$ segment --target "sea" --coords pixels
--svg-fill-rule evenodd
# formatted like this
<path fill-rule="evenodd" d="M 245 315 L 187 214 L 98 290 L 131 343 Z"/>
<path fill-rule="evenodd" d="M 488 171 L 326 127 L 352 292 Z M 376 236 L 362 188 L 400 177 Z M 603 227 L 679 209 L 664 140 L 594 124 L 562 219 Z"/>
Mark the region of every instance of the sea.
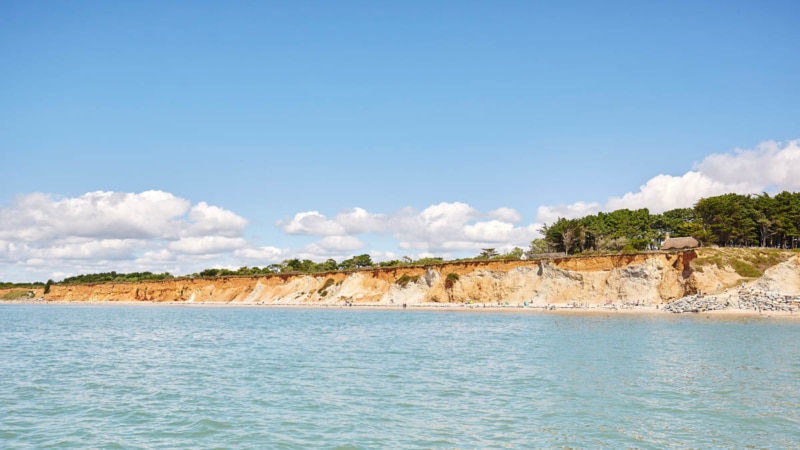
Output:
<path fill-rule="evenodd" d="M 577 448 L 650 449 L 673 448 L 800 448 L 800 321 L 792 318 L 504 312 L 395 310 L 207 307 L 199 306 L 18 305 L 0 305 L 0 449 L 164 449 L 187 448 L 256 449 Z"/>

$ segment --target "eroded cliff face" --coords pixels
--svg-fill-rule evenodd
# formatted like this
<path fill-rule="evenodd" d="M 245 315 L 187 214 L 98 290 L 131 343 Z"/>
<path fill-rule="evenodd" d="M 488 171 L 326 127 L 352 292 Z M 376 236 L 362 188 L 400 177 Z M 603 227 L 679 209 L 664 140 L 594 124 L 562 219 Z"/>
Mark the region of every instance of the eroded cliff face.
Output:
<path fill-rule="evenodd" d="M 340 304 L 346 302 L 369 304 L 474 303 L 528 304 L 535 306 L 567 304 L 599 305 L 633 303 L 643 305 L 660 304 L 694 292 L 690 261 L 696 257 L 695 251 L 682 252 L 551 259 L 538 261 L 474 261 L 413 268 L 391 268 L 309 275 L 277 275 L 242 278 L 234 277 L 214 279 L 179 279 L 155 282 L 52 286 L 46 300 L 78 301 L 216 302 L 250 304 Z"/>

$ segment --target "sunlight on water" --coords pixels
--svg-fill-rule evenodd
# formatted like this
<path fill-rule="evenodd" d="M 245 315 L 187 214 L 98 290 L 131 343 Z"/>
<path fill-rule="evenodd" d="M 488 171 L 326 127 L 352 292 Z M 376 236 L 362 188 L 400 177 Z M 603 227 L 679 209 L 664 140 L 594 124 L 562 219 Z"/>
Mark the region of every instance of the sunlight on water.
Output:
<path fill-rule="evenodd" d="M 800 440 L 800 323 L 787 320 L 676 317 L 522 314 L 447 312 L 221 308 L 146 306 L 64 306 L 4 305 L 0 307 L 0 448 L 147 448 L 204 447 L 455 448 L 520 447 L 691 448 L 795 447 Z"/>

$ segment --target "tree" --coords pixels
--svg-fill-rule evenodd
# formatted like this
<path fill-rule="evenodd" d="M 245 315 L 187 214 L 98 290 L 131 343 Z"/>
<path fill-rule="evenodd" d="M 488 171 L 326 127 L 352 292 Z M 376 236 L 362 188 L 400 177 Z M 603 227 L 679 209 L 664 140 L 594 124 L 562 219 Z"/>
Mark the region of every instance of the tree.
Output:
<path fill-rule="evenodd" d="M 516 247 L 515 248 L 508 252 L 507 254 L 503 255 L 503 259 L 512 259 L 517 260 L 521 259 L 524 254 L 524 250 L 522 248 Z"/>
<path fill-rule="evenodd" d="M 534 257 L 536 255 L 543 254 L 548 252 L 548 246 L 545 240 L 540 238 L 538 238 L 531 241 L 529 249 L 527 253 L 527 257 L 530 258 Z"/>
<path fill-rule="evenodd" d="M 540 230 L 544 235 L 550 251 L 570 253 L 575 240 L 575 229 L 579 225 L 577 220 L 571 219 L 559 218 L 556 222 L 549 226 L 545 225 Z"/>
<path fill-rule="evenodd" d="M 296 258 L 291 259 L 283 260 L 283 268 L 282 272 L 298 272 L 302 271 L 303 264 L 302 261 Z"/>
<path fill-rule="evenodd" d="M 498 254 L 495 248 L 483 248 L 481 252 L 478 257 L 484 259 L 490 259 L 498 255 Z"/>
<path fill-rule="evenodd" d="M 345 270 L 362 268 L 374 266 L 370 256 L 367 254 L 361 254 L 363 255 L 358 255 L 343 261 L 339 264 L 339 268 Z"/>

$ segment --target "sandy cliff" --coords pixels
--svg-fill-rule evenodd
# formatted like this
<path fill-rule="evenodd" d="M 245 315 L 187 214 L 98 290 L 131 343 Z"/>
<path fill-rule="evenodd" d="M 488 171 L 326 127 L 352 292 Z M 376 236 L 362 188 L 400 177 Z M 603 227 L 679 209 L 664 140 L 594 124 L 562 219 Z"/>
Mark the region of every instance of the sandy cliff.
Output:
<path fill-rule="evenodd" d="M 658 253 L 551 259 L 536 261 L 473 261 L 414 268 L 390 268 L 308 275 L 276 275 L 257 277 L 233 277 L 213 279 L 177 279 L 158 282 L 93 284 L 89 285 L 52 286 L 46 300 L 75 301 L 222 302 L 248 304 L 340 304 L 345 302 L 390 304 L 447 303 L 490 303 L 527 304 L 535 306 L 572 304 L 599 305 L 627 303 L 652 305 L 666 302 L 695 292 L 690 262 L 697 256 L 694 251 L 672 253 Z"/>

